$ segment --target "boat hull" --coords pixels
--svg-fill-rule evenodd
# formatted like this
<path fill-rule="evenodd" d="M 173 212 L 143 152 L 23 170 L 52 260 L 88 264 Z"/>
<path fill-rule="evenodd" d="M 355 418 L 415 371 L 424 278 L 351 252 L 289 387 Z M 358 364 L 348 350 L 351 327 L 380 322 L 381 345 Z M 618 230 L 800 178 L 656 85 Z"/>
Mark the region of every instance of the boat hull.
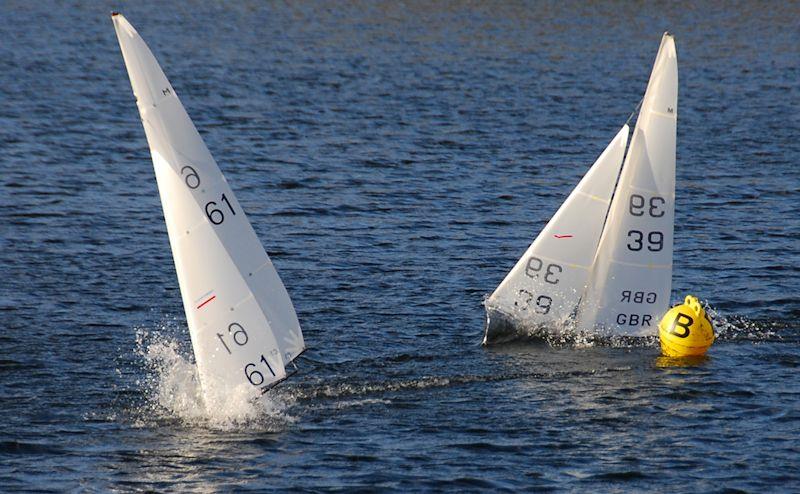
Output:
<path fill-rule="evenodd" d="M 544 340 L 558 332 L 556 328 L 542 324 L 533 324 L 526 323 L 504 312 L 494 308 L 486 307 L 486 319 L 484 332 L 483 345 L 496 345 L 521 340 L 533 341 Z"/>

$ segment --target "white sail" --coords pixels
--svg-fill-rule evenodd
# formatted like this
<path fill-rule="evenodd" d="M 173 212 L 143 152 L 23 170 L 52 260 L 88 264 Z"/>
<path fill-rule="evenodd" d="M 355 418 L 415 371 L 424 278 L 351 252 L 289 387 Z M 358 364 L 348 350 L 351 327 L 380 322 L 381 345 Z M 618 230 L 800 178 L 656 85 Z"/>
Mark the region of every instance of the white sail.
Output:
<path fill-rule="evenodd" d="M 598 243 L 622 162 L 630 128 L 626 124 L 617 134 L 507 276 L 485 303 L 487 311 L 487 323 L 484 343 L 499 339 L 516 327 L 556 326 L 564 323 L 577 307 L 587 284 Z"/>
<path fill-rule="evenodd" d="M 150 148 L 174 260 L 202 387 L 207 401 L 221 399 L 234 390 L 264 389 L 286 376 L 285 366 L 305 349 L 304 341 L 293 305 L 274 267 L 221 172 L 154 57 L 135 29 L 118 13 L 112 17 Z"/>
<path fill-rule="evenodd" d="M 595 328 L 616 334 L 642 336 L 655 334 L 659 318 L 669 307 L 671 289 L 675 186 L 676 137 L 678 78 L 676 49 L 673 37 L 666 32 L 663 37 L 637 121 L 634 132 L 599 245 L 586 295 L 582 300 L 580 311 L 580 327 L 587 329 Z"/>

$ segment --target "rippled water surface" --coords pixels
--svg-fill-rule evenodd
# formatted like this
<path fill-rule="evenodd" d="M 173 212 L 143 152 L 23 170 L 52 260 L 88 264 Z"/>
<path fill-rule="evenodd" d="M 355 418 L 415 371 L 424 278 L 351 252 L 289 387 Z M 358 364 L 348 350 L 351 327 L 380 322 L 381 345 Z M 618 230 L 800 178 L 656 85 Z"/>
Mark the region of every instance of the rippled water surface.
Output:
<path fill-rule="evenodd" d="M 132 490 L 227 491 L 237 489 L 519 490 L 800 491 L 800 214 L 800 87 L 800 6 L 772 3 L 642 5 L 556 2 L 526 4 L 440 3 L 254 3 L 193 2 L 180 5 L 4 2 L 0 8 L 0 210 L 0 490 Z M 721 338 L 704 361 L 680 362 L 661 359 L 655 346 L 517 344 L 482 348 L 483 297 L 495 287 L 641 99 L 661 34 L 666 28 L 676 34 L 680 75 L 674 298 L 691 290 L 714 306 Z M 146 142 L 108 12 L 121 10 L 148 41 L 233 187 L 293 297 L 310 349 L 298 375 L 271 393 L 265 406 L 208 414 L 198 405 L 188 336 Z"/>

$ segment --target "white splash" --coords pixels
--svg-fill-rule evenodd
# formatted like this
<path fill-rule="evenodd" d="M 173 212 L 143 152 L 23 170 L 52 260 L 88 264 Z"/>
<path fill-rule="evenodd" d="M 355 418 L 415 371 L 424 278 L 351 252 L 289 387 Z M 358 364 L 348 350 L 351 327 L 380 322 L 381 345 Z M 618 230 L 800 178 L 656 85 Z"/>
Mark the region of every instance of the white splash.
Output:
<path fill-rule="evenodd" d="M 250 387 L 242 386 L 219 395 L 211 395 L 208 400 L 204 399 L 195 363 L 188 345 L 188 335 L 176 336 L 173 324 L 165 324 L 155 330 L 139 329 L 136 333 L 137 353 L 142 359 L 146 377 L 137 382 L 146 396 L 146 404 L 139 414 L 143 420 L 160 419 L 176 419 L 187 424 L 228 430 L 233 429 L 281 429 L 295 420 L 285 412 L 293 400 L 289 394 L 272 391 L 263 396 Z"/>

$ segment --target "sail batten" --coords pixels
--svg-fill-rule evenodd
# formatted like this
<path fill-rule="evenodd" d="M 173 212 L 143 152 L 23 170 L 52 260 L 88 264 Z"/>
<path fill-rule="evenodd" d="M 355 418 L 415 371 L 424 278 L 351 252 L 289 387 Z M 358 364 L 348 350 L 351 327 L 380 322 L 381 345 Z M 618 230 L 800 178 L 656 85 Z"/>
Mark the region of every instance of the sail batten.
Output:
<path fill-rule="evenodd" d="M 174 261 L 202 386 L 207 402 L 222 399 L 235 389 L 261 388 L 286 377 L 285 366 L 306 347 L 292 302 L 273 265 L 235 196 L 156 60 L 136 30 L 119 14 L 112 16 L 150 148 Z"/>

